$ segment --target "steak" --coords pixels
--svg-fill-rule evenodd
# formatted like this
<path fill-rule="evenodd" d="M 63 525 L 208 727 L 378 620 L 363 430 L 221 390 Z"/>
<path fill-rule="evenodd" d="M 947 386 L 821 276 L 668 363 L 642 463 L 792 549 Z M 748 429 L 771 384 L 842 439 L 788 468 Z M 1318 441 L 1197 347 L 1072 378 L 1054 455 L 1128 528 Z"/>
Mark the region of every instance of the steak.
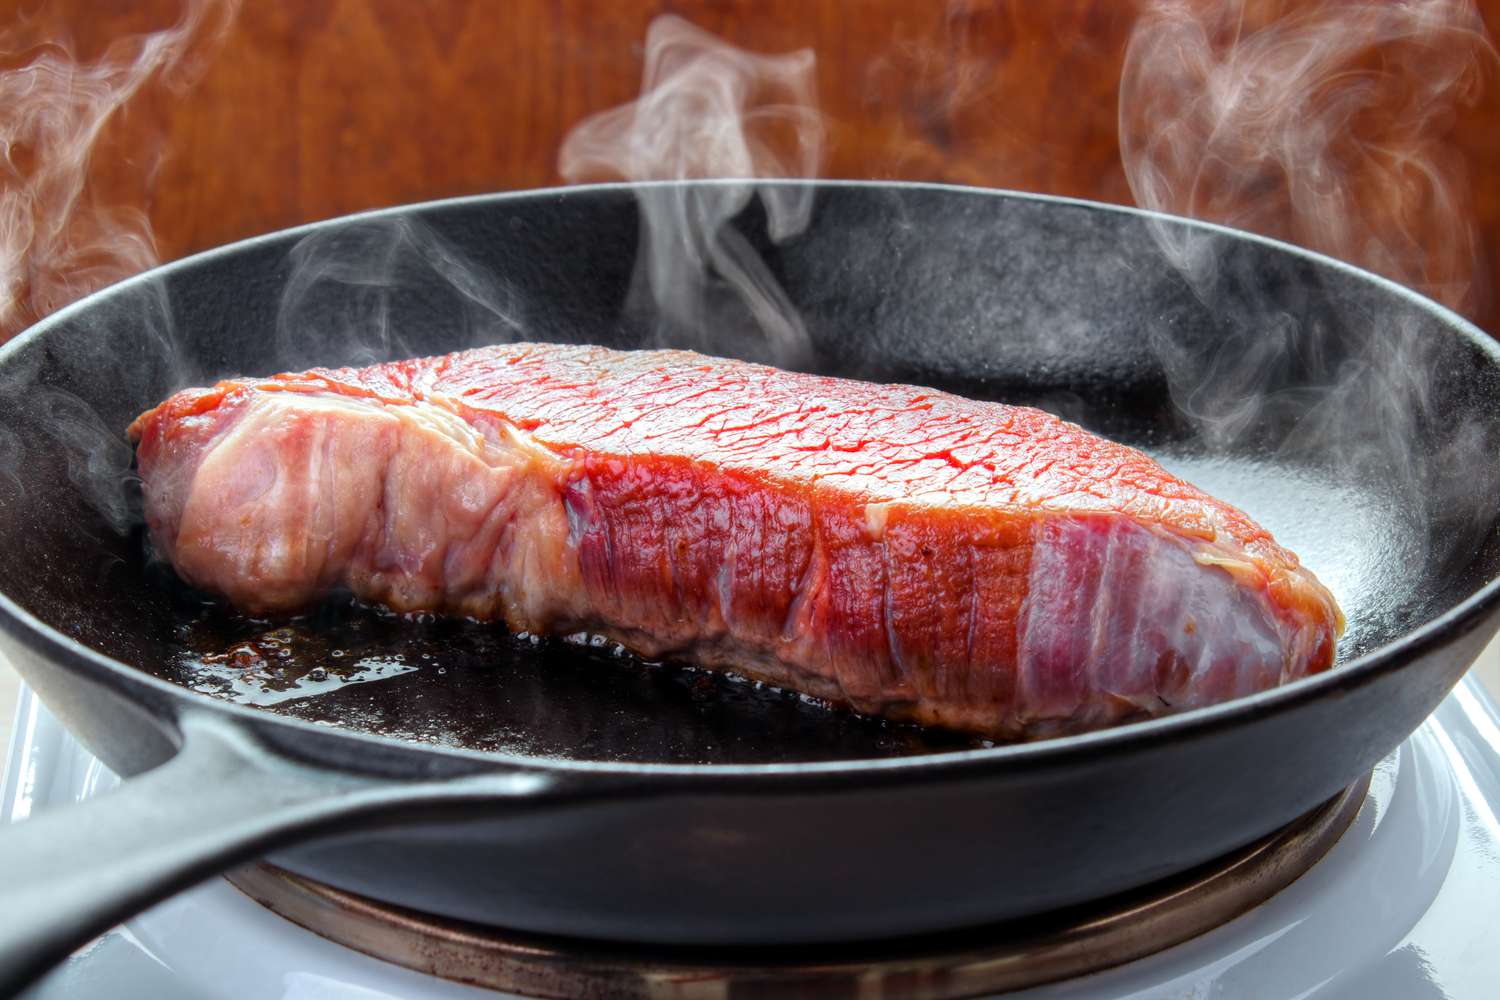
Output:
<path fill-rule="evenodd" d="M 924 388 L 821 377 L 676 351 L 619 352 L 596 347 L 518 344 L 352 369 L 234 379 L 178 393 L 131 424 L 152 539 L 183 579 L 255 614 L 299 612 L 339 588 L 391 609 L 472 616 L 538 634 L 602 633 L 646 657 L 681 657 L 870 713 L 1012 739 L 1077 731 L 1222 701 L 1330 667 L 1343 621 L 1332 594 L 1248 516 L 1175 478 L 1143 454 L 1032 408 L 980 402 Z"/>

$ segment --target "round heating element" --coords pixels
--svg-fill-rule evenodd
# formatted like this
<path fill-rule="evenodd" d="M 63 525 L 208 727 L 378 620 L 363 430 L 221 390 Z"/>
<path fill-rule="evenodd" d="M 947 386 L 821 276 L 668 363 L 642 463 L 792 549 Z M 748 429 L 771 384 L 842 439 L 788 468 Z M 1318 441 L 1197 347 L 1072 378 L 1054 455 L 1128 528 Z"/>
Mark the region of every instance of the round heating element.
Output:
<path fill-rule="evenodd" d="M 1040 919 L 879 945 L 784 949 L 667 949 L 548 938 L 442 919 L 350 894 L 263 864 L 231 874 L 228 881 L 272 911 L 338 944 L 424 973 L 526 996 L 553 998 L 684 998 L 805 994 L 939 1000 L 1008 991 L 1087 974 L 1152 954 L 1226 923 L 1269 898 L 1310 869 L 1342 837 L 1366 799 L 1368 777 L 1277 832 L 1223 858 L 1142 889 Z"/>

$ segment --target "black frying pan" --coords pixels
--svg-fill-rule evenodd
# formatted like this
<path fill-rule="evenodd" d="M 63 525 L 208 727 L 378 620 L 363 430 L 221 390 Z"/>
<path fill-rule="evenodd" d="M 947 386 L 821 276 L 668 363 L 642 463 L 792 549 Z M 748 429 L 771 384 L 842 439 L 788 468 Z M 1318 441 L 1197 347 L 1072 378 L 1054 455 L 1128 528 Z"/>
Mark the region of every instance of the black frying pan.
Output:
<path fill-rule="evenodd" d="M 1351 621 L 1335 671 L 1230 704 L 1088 735 L 1002 748 L 863 720 L 672 665 L 636 665 L 589 646 L 529 642 L 473 625 L 395 621 L 335 604 L 286 632 L 281 687 L 316 663 L 333 672 L 327 693 L 258 708 L 234 703 L 222 656 L 286 623 L 249 623 L 188 593 L 149 559 L 126 480 L 130 453 L 118 437 L 134 415 L 181 385 L 223 375 L 441 351 L 505 337 L 641 345 L 662 331 L 631 278 L 639 225 L 631 188 L 606 186 L 468 199 L 325 223 L 207 253 L 120 284 L 56 314 L 0 350 L 0 531 L 3 649 L 47 704 L 126 784 L 115 794 L 5 830 L 0 912 L 0 987 L 14 988 L 94 933 L 194 881 L 268 851 L 285 868 L 344 889 L 442 915 L 537 932 L 672 944 L 820 943 L 928 933 L 1044 912 L 1149 882 L 1225 853 L 1283 825 L 1365 774 L 1436 706 L 1495 630 L 1500 554 L 1484 449 L 1500 428 L 1500 351 L 1472 325 L 1397 286 L 1320 257 L 1242 234 L 1079 202 L 930 186 L 820 183 L 810 229 L 774 248 L 754 207 L 736 221 L 799 308 L 813 347 L 804 362 L 833 374 L 930 384 L 977 396 L 1041 404 L 1154 453 L 1269 526 L 1335 589 Z M 1157 249 L 1150 227 L 1217 251 L 1217 267 L 1191 287 Z M 1270 402 L 1236 425 L 1219 389 L 1244 385 L 1248 374 Z M 396 663 L 406 672 L 339 686 L 340 662 Z M 754 324 L 720 288 L 715 337 Z M 1402 405 L 1340 421 L 1338 406 Z M 753 338 L 705 344 L 756 353 Z M 265 702 L 283 696 L 272 682 L 247 695 Z M 375 265 L 395 289 L 370 285 Z M 482 278 L 454 276 L 462 259 Z"/>

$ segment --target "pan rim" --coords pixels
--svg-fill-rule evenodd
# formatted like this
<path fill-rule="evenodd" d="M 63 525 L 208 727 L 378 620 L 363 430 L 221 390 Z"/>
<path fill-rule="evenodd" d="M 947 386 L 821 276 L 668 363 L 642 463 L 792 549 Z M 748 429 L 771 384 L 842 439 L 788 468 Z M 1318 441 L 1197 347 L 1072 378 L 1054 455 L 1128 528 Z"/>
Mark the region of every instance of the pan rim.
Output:
<path fill-rule="evenodd" d="M 0 628 L 37 654 L 68 668 L 101 672 L 119 686 L 137 686 L 200 711 L 224 713 L 254 730 L 283 727 L 321 740 L 350 741 L 386 752 L 435 754 L 458 765 L 692 779 L 735 779 L 747 786 L 780 777 L 892 779 L 914 770 L 925 777 L 971 777 L 986 770 L 1062 766 L 1102 753 L 1139 751 L 1167 742 L 1180 743 L 1338 692 L 1351 691 L 1471 632 L 1500 600 L 1500 577 L 1496 577 L 1441 614 L 1400 637 L 1325 672 L 1247 696 L 1154 719 L 1131 722 L 1096 731 L 1015 744 L 906 757 L 762 764 L 692 764 L 578 760 L 538 757 L 411 742 L 356 730 L 325 726 L 216 699 L 129 666 L 70 637 L 25 610 L 0 588 Z M 930 182 L 832 179 L 760 179 L 716 178 L 690 181 L 618 182 L 516 190 L 410 203 L 324 219 L 210 248 L 113 283 L 49 315 L 0 346 L 0 370 L 33 340 L 106 299 L 213 260 L 321 230 L 385 218 L 485 204 L 598 196 L 653 188 L 739 185 L 887 190 L 928 190 L 967 196 L 1058 205 L 1157 220 L 1260 245 L 1371 284 L 1428 312 L 1500 368 L 1500 344 L 1462 316 L 1413 290 L 1355 265 L 1279 240 L 1208 222 L 1132 207 L 1063 196 Z M 153 712 L 170 720 L 174 713 Z"/>

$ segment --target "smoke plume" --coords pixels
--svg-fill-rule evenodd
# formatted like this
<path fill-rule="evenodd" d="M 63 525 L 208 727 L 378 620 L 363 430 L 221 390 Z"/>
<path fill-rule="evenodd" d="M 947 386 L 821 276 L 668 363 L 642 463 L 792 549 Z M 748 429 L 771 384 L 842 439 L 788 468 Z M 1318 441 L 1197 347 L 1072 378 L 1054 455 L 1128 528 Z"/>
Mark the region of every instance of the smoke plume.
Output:
<path fill-rule="evenodd" d="M 648 32 L 641 95 L 636 101 L 587 118 L 570 133 L 560 151 L 560 173 L 571 182 L 615 178 L 636 182 L 729 177 L 740 182 L 698 187 L 650 186 L 637 189 L 642 229 L 633 296 L 654 303 L 659 343 L 743 355 L 749 352 L 784 365 L 796 365 L 808 356 L 807 338 L 799 315 L 749 240 L 729 224 L 758 191 L 773 242 L 800 234 L 810 219 L 813 195 L 809 188 L 754 184 L 757 179 L 817 176 L 823 153 L 824 125 L 817 107 L 814 56 L 809 49 L 771 57 L 742 51 L 674 16 L 655 19 Z M 749 313 L 749 331 L 732 318 Z"/>
<path fill-rule="evenodd" d="M 159 262 L 148 219 L 137 205 L 109 205 L 87 186 L 91 156 L 112 118 L 149 84 L 158 83 L 179 94 L 195 81 L 232 22 L 240 0 L 190 0 L 177 24 L 159 32 L 118 39 L 94 61 L 80 61 L 68 37 L 38 18 L 23 18 L 0 34 L 0 304 L 0 340 L 75 299 Z M 4 394 L 26 393 L 35 431 L 51 438 L 66 457 L 69 476 L 115 532 L 125 533 L 140 520 L 129 448 L 120 432 L 79 398 L 60 388 L 37 388 L 34 371 L 12 363 L 0 388 Z M 151 333 L 143 351 L 128 363 L 175 372 L 181 361 L 163 287 L 138 288 L 127 307 L 139 309 Z M 23 449 L 14 431 L 0 427 L 0 485 L 17 494 L 25 488 L 19 465 Z M 102 348 L 100 365 L 127 363 Z M 146 175 L 154 166 L 148 156 L 140 169 Z"/>
<path fill-rule="evenodd" d="M 1365 266 L 1458 309 L 1472 309 L 1486 290 L 1479 286 L 1479 249 L 1463 165 L 1446 141 L 1456 108 L 1478 96 L 1495 56 L 1472 0 L 1147 0 L 1130 39 L 1121 82 L 1119 124 L 1123 165 L 1140 206 L 1265 233 Z M 1291 428 L 1275 445 L 1284 459 L 1338 455 L 1339 470 L 1352 482 L 1382 484 L 1414 518 L 1410 533 L 1433 540 L 1427 555 L 1437 561 L 1471 547 L 1493 522 L 1497 479 L 1490 433 L 1455 422 L 1438 397 L 1434 375 L 1443 345 L 1372 310 L 1346 310 L 1344 331 L 1331 330 L 1265 294 L 1266 275 L 1247 271 L 1246 255 L 1228 255 L 1228 237 L 1157 221 L 1156 242 L 1214 316 L 1212 337 L 1161 325 L 1150 333 L 1165 368 L 1174 401 L 1212 444 L 1259 438 L 1267 427 Z"/>
<path fill-rule="evenodd" d="M 282 292 L 275 334 L 276 350 L 270 362 L 278 371 L 343 365 L 358 366 L 424 353 L 413 332 L 445 331 L 444 342 L 457 349 L 516 340 L 525 328 L 521 301 L 504 278 L 480 267 L 418 219 L 395 216 L 317 230 L 300 240 L 288 254 L 289 273 Z"/>
<path fill-rule="evenodd" d="M 1477 97 L 1494 54 L 1472 0 L 1149 0 L 1129 42 L 1121 84 L 1119 130 L 1123 161 L 1133 195 L 1141 207 L 1218 222 L 1282 238 L 1374 270 L 1462 311 L 1475 306 L 1478 247 L 1463 163 L 1445 141 L 1456 107 Z M 1211 281 L 1215 256 L 1189 234 L 1174 234 L 1166 247 L 1193 281 Z"/>
<path fill-rule="evenodd" d="M 0 34 L 0 238 L 0 330 L 12 331 L 76 298 L 158 263 L 155 243 L 145 215 L 137 206 L 109 206 L 90 196 L 86 184 L 91 154 L 111 118 L 153 79 L 178 92 L 197 80 L 205 55 L 223 39 L 240 0 L 191 0 L 179 22 L 166 30 L 117 40 L 94 62 L 79 62 L 67 37 L 52 35 L 41 21 L 24 19 Z"/>

